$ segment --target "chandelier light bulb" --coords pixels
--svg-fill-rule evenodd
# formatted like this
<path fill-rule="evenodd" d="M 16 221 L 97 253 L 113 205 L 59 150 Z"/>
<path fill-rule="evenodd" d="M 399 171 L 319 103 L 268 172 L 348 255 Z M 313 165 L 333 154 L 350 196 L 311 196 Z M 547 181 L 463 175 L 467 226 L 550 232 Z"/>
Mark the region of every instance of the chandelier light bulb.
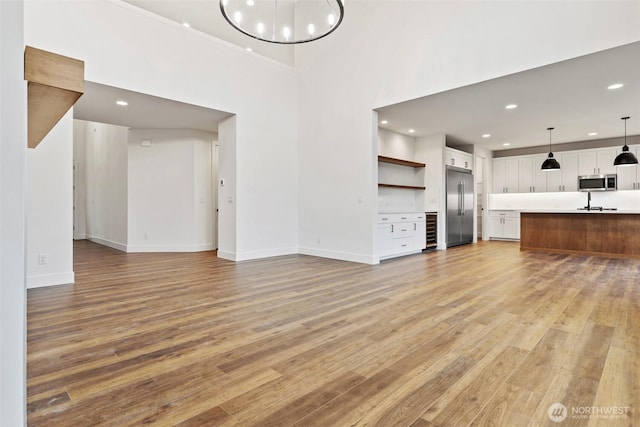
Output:
<path fill-rule="evenodd" d="M 264 42 L 280 44 L 294 44 L 311 42 L 329 35 L 341 25 L 344 15 L 344 0 L 219 0 L 220 10 L 224 18 L 233 28 L 246 35 Z"/>

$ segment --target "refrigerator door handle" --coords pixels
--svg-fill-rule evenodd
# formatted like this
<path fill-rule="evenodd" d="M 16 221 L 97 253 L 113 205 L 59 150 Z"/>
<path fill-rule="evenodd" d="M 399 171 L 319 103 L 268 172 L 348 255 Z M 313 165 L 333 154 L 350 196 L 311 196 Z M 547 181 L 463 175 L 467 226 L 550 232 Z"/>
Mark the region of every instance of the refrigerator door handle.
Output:
<path fill-rule="evenodd" d="M 461 199 L 462 200 L 461 207 L 461 211 L 463 217 L 465 214 L 465 182 L 463 181 L 461 181 L 462 188 Z"/>
<path fill-rule="evenodd" d="M 458 215 L 461 216 L 462 214 L 463 193 L 462 192 L 462 181 L 459 181 L 458 184 Z"/>

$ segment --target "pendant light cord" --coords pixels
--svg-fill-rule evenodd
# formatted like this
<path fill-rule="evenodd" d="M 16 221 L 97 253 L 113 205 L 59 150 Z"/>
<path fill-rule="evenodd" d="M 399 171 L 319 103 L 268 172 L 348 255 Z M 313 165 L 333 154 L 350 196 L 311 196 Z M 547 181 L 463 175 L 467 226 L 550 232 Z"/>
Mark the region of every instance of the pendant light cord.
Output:
<path fill-rule="evenodd" d="M 626 116 L 628 117 L 623 117 L 622 119 L 624 122 L 624 147 L 627 148 L 627 152 L 628 150 L 627 142 L 626 140 L 627 134 L 627 130 L 626 125 L 627 121 L 630 117 Z"/>

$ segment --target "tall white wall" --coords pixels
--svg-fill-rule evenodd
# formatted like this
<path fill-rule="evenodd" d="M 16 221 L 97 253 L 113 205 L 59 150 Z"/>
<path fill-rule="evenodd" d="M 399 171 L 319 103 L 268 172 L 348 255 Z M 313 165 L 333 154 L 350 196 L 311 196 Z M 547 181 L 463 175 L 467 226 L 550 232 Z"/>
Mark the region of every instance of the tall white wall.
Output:
<path fill-rule="evenodd" d="M 378 154 L 384 156 L 408 160 L 414 160 L 416 142 L 416 138 L 404 135 L 384 129 L 378 127 Z"/>
<path fill-rule="evenodd" d="M 35 149 L 29 149 L 27 155 L 28 181 L 27 196 L 27 288 L 74 283 L 73 264 L 73 249 L 72 245 L 73 235 L 73 125 L 72 110 L 70 110 L 58 123 Z"/>
<path fill-rule="evenodd" d="M 296 47 L 296 63 L 299 74 L 300 98 L 299 162 L 300 178 L 300 246 L 302 251 L 345 259 L 375 262 L 373 251 L 374 216 L 370 207 L 376 203 L 376 187 L 371 183 L 376 162 L 371 147 L 376 127 L 371 125 L 372 109 L 517 72 L 635 41 L 640 40 L 640 4 L 636 1 L 604 2 L 494 2 L 394 1 L 351 1 L 346 3 L 348 13 L 341 27 L 330 36 L 317 42 Z"/>
<path fill-rule="evenodd" d="M 26 84 L 24 80 L 23 59 L 24 44 L 23 39 L 23 0 L 9 1 L 0 1 L 0 94 L 0 181 L 0 426 L 22 426 L 26 424 L 26 317 L 25 224 L 27 97 Z"/>
<path fill-rule="evenodd" d="M 446 197 L 445 166 L 444 153 L 446 138 L 445 134 L 435 134 L 421 137 L 416 139 L 416 160 L 426 164 L 425 171 L 425 193 L 424 212 L 437 212 L 437 249 L 446 249 Z"/>
<path fill-rule="evenodd" d="M 181 252 L 213 249 L 212 171 L 211 150 L 214 135 L 208 132 L 185 129 L 130 129 L 128 139 L 128 233 L 127 252 Z M 143 145 L 142 141 L 148 141 L 149 146 Z"/>
<path fill-rule="evenodd" d="M 74 120 L 73 123 L 73 207 L 73 239 L 84 239 L 87 237 L 86 224 L 87 191 L 86 180 L 86 134 L 88 126 L 86 121 L 78 120 Z"/>
<path fill-rule="evenodd" d="M 84 145 L 85 158 L 86 214 L 86 235 L 88 239 L 120 250 L 126 250 L 127 240 L 127 143 L 128 128 L 101 123 L 91 122 L 80 122 L 85 124 L 84 140 L 76 139 L 74 143 Z M 76 130 L 76 137 L 82 136 Z"/>
<path fill-rule="evenodd" d="M 235 157 L 228 159 L 237 166 L 234 198 L 237 222 L 224 223 L 232 217 L 220 215 L 220 229 L 237 228 L 233 242 L 219 241 L 231 258 L 243 259 L 297 252 L 298 211 L 297 156 L 298 91 L 294 69 L 248 52 L 240 47 L 229 44 L 149 13 L 123 2 L 103 1 L 53 1 L 30 1 L 25 5 L 26 41 L 33 46 L 84 60 L 86 80 L 214 109 L 236 113 L 237 119 Z"/>
<path fill-rule="evenodd" d="M 218 256 L 222 258 L 233 260 L 237 260 L 237 229 L 236 225 L 238 220 L 236 204 L 237 184 L 237 166 L 234 160 L 237 156 L 237 116 L 232 116 L 219 124 L 218 131 L 219 144 L 218 163 L 219 167 L 217 187 L 218 191 L 218 207 L 219 211 L 218 216 L 219 220 L 218 229 Z"/>

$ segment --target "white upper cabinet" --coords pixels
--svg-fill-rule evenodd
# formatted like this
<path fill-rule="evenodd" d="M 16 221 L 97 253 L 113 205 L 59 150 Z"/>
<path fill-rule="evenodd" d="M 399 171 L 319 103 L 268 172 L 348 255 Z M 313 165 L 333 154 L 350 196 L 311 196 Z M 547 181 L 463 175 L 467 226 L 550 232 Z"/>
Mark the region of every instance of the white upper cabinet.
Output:
<path fill-rule="evenodd" d="M 637 164 L 632 166 L 617 166 L 616 171 L 618 178 L 617 182 L 618 190 L 640 190 L 640 169 Z M 630 150 L 637 158 L 640 154 L 640 146 L 629 146 Z M 617 154 L 622 151 L 620 149 Z"/>
<path fill-rule="evenodd" d="M 499 158 L 493 159 L 493 193 L 517 193 L 519 190 L 519 162 L 518 158 L 504 157 L 506 158 Z"/>
<path fill-rule="evenodd" d="M 532 155 L 518 158 L 518 187 L 520 193 L 533 192 L 547 192 L 547 176 L 548 172 L 541 171 L 541 165 L 547 157 L 547 155 Z"/>
<path fill-rule="evenodd" d="M 561 165 L 561 169 L 558 171 L 552 171 L 546 172 L 547 176 L 547 191 L 552 192 L 577 191 L 578 163 L 578 152 L 565 152 L 563 153 L 555 153 L 554 156 Z"/>
<path fill-rule="evenodd" d="M 445 164 L 449 166 L 453 166 L 465 169 L 472 170 L 473 168 L 473 155 L 459 150 L 447 147 L 445 149 Z"/>
<path fill-rule="evenodd" d="M 616 173 L 616 168 L 613 163 L 617 154 L 616 148 L 607 148 L 603 149 L 578 151 L 578 157 L 579 175 L 591 175 L 612 174 Z"/>

